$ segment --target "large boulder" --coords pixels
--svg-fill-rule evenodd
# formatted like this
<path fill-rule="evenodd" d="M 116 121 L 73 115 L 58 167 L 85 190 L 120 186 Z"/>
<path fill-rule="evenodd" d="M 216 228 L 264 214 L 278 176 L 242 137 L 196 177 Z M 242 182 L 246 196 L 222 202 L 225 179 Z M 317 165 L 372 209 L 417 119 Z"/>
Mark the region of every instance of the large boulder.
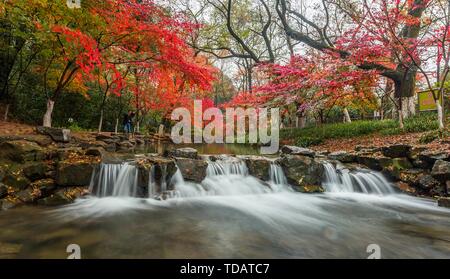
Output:
<path fill-rule="evenodd" d="M 428 169 L 431 169 L 438 160 L 450 161 L 450 153 L 446 152 L 432 151 L 425 151 L 423 152 L 422 152 L 417 156 L 419 160 L 425 163 Z"/>
<path fill-rule="evenodd" d="M 78 161 L 73 162 L 71 161 L 62 161 L 57 164 L 56 179 L 56 184 L 59 186 L 88 186 L 91 180 L 92 174 L 96 165 L 92 162 Z"/>
<path fill-rule="evenodd" d="M 9 172 L 11 173 L 7 173 L 3 179 L 3 183 L 8 186 L 12 188 L 16 191 L 19 191 L 25 189 L 29 186 L 31 182 L 20 172 Z"/>
<path fill-rule="evenodd" d="M 299 155 L 311 157 L 313 157 L 315 156 L 315 152 L 313 150 L 305 148 L 294 146 L 286 146 L 288 145 L 281 147 L 281 152 L 282 154 Z"/>
<path fill-rule="evenodd" d="M 23 172 L 26 177 L 32 181 L 34 181 L 45 178 L 48 167 L 46 163 L 44 162 L 30 162 L 23 167 Z"/>
<path fill-rule="evenodd" d="M 173 157 L 180 158 L 198 159 L 198 152 L 196 149 L 192 148 L 178 148 L 180 149 L 176 149 L 169 151 L 168 150 L 168 155 Z"/>
<path fill-rule="evenodd" d="M 70 142 L 71 138 L 71 132 L 69 129 L 65 129 L 48 127 L 41 127 L 36 127 L 36 131 L 41 134 L 50 136 L 55 142 L 61 142 L 66 143 Z"/>
<path fill-rule="evenodd" d="M 392 160 L 391 158 L 379 155 L 361 153 L 363 154 L 357 154 L 356 158 L 358 163 L 366 166 L 371 169 L 378 171 L 380 171 L 392 165 Z"/>
<path fill-rule="evenodd" d="M 244 158 L 245 161 L 250 175 L 260 179 L 264 181 L 269 181 L 270 179 L 269 174 L 272 161 L 267 158 L 258 156 L 249 156 Z"/>
<path fill-rule="evenodd" d="M 138 196 L 148 197 L 148 192 L 149 180 L 150 176 L 152 176 L 156 185 L 156 191 L 161 193 L 161 186 L 164 181 L 167 187 L 166 190 L 173 190 L 172 186 L 170 182 L 177 169 L 175 162 L 175 160 L 157 156 L 151 156 L 137 161 L 136 165 L 138 169 Z"/>
<path fill-rule="evenodd" d="M 286 154 L 276 161 L 282 167 L 285 174 L 290 184 L 296 186 L 302 187 L 307 186 L 317 186 L 321 185 L 322 179 L 324 175 L 324 169 L 322 163 L 318 161 L 313 158 L 307 156 L 297 155 L 292 155 Z"/>
<path fill-rule="evenodd" d="M 98 157 L 102 157 L 103 153 L 105 152 L 104 148 L 100 147 L 91 147 L 86 150 L 85 155 L 90 156 Z"/>
<path fill-rule="evenodd" d="M 431 175 L 438 180 L 444 182 L 448 180 L 450 180 L 450 162 L 442 160 L 437 160 L 434 165 L 432 169 Z"/>
<path fill-rule="evenodd" d="M 29 161 L 38 161 L 43 160 L 47 157 L 44 151 L 38 144 L 24 140 L 16 140 L 12 141 L 4 142 L 0 144 L 0 159 L 10 160 L 15 162 L 22 163 Z"/>
<path fill-rule="evenodd" d="M 393 145 L 385 147 L 384 146 L 381 150 L 384 156 L 392 158 L 409 157 L 411 153 L 412 147 L 408 145 L 402 144 L 396 144 L 398 145 Z"/>
<path fill-rule="evenodd" d="M 336 152 L 335 152 L 328 154 L 328 158 L 332 160 L 336 160 L 341 162 L 344 163 L 352 163 L 356 161 L 356 155 L 345 151 L 338 151 Z"/>
<path fill-rule="evenodd" d="M 185 180 L 193 181 L 199 183 L 200 183 L 204 180 L 206 176 L 208 164 L 206 161 L 197 159 L 183 158 L 175 158 L 176 162 L 176 164 L 181 172 Z"/>

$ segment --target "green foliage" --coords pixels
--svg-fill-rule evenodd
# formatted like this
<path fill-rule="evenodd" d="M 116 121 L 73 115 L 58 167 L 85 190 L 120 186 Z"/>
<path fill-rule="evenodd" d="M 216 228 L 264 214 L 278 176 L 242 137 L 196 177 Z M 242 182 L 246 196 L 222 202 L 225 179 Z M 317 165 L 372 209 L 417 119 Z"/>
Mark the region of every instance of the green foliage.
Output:
<path fill-rule="evenodd" d="M 372 134 L 391 135 L 397 135 L 405 133 L 413 133 L 437 130 L 438 127 L 435 113 L 425 113 L 409 118 L 404 121 L 404 130 L 400 129 L 397 120 L 369 121 L 355 121 L 351 123 L 345 123 L 327 124 L 316 127 L 310 127 L 303 129 L 293 128 L 280 130 L 280 134 L 281 140 L 291 140 L 293 139 L 298 146 L 306 147 L 320 144 L 329 139 L 350 138 L 358 137 Z"/>

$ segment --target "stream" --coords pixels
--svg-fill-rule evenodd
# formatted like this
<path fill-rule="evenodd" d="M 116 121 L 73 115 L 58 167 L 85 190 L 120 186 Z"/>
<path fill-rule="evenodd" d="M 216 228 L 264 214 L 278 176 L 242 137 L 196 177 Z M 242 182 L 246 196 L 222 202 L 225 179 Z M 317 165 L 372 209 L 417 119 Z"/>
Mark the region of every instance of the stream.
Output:
<path fill-rule="evenodd" d="M 363 259 L 368 257 L 367 247 L 372 244 L 379 245 L 382 258 L 450 258 L 450 210 L 438 207 L 435 201 L 413 197 L 397 193 L 379 173 L 361 170 L 351 174 L 340 173 L 330 165 L 326 166 L 325 194 L 304 194 L 293 191 L 286 181 L 281 168 L 274 164 L 270 171 L 271 183 L 264 183 L 248 175 L 245 165 L 240 162 L 219 162 L 209 164 L 207 178 L 200 184 L 186 182 L 179 172 L 171 179 L 177 190 L 173 198 L 161 201 L 150 198 L 134 198 L 131 190 L 124 191 L 123 187 L 133 189 L 132 168 L 126 165 L 105 168 L 107 179 L 100 185 L 93 185 L 100 194 L 102 187 L 110 187 L 109 195 L 79 199 L 73 204 L 57 208 L 25 207 L 0 213 L 0 258 L 67 258 L 66 247 L 70 244 L 80 245 L 82 258 L 324 258 L 356 258 Z"/>

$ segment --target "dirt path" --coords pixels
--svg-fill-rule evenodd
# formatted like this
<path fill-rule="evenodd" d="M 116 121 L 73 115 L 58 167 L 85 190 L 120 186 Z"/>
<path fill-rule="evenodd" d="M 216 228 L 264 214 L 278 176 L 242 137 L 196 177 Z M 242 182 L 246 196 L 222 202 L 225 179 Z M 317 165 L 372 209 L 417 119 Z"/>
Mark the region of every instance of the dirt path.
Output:
<path fill-rule="evenodd" d="M 0 121 L 0 134 L 1 136 L 22 135 L 27 135 L 36 134 L 34 126 L 18 123 L 14 122 L 10 122 Z"/>

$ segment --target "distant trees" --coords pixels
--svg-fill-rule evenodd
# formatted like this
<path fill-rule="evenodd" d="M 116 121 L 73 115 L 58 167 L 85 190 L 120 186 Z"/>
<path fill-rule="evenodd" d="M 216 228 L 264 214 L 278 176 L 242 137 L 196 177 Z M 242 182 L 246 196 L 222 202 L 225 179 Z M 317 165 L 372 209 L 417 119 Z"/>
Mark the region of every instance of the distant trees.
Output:
<path fill-rule="evenodd" d="M 51 126 L 54 107 L 64 93 L 71 91 L 86 93 L 96 90 L 102 91 L 99 130 L 102 130 L 103 110 L 108 94 L 122 95 L 127 90 L 134 94 L 134 104 L 139 117 L 151 108 L 151 100 L 172 100 L 166 103 L 160 102 L 157 107 L 161 109 L 185 103 L 196 92 L 203 92 L 210 89 L 215 76 L 215 69 L 209 65 L 207 60 L 194 58 L 194 52 L 185 42 L 185 37 L 198 27 L 175 14 L 170 14 L 152 1 L 122 0 L 83 1 L 82 9 L 70 9 L 64 1 L 16 0 L 18 1 L 2 1 L 1 6 L 1 23 L 12 26 L 6 29 L 1 43 L 7 45 L 6 51 L 0 56 L 9 65 L 2 69 L 2 88 L 9 87 L 8 79 L 12 76 L 10 68 L 20 67 L 16 54 L 21 51 L 30 58 L 30 70 L 40 77 L 43 92 L 47 97 L 47 108 L 43 118 L 43 126 Z M 2 97 L 8 95 L 4 89 Z M 21 21 L 28 23 L 22 27 Z"/>

